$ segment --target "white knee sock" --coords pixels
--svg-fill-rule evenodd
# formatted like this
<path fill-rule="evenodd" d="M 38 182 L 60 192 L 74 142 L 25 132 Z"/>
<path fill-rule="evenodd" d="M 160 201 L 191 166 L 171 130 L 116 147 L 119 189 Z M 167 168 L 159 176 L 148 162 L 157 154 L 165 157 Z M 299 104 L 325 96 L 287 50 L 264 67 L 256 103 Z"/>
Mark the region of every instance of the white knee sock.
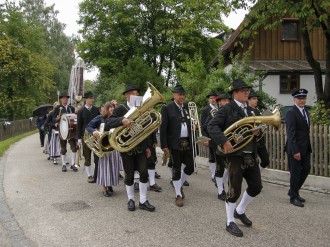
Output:
<path fill-rule="evenodd" d="M 85 166 L 85 167 L 87 174 L 88 177 L 93 176 L 92 171 L 92 167 L 90 166 Z"/>
<path fill-rule="evenodd" d="M 185 168 L 186 166 L 183 162 L 181 165 L 181 172 L 182 170 L 182 173 Z"/>
<path fill-rule="evenodd" d="M 139 183 L 139 176 L 140 178 L 138 171 L 135 171 L 134 174 L 134 183 Z"/>
<path fill-rule="evenodd" d="M 182 171 L 181 178 L 181 187 L 183 185 L 186 180 L 187 180 L 189 176 L 183 172 Z"/>
<path fill-rule="evenodd" d="M 222 193 L 223 189 L 223 178 L 221 177 L 215 177 L 217 186 L 218 188 L 218 194 L 220 195 Z"/>
<path fill-rule="evenodd" d="M 245 191 L 239 204 L 237 208 L 236 209 L 237 213 L 240 214 L 241 214 L 245 213 L 246 209 L 246 207 L 250 204 L 253 199 L 253 197 L 249 196 L 247 192 Z"/>
<path fill-rule="evenodd" d="M 76 163 L 76 152 L 72 152 L 71 159 L 71 165 L 75 165 Z"/>
<path fill-rule="evenodd" d="M 175 189 L 176 195 L 177 197 L 178 195 L 182 197 L 181 190 L 182 185 L 181 180 L 181 179 L 179 180 L 173 180 L 173 185 Z"/>
<path fill-rule="evenodd" d="M 209 165 L 211 172 L 211 178 L 214 178 L 215 176 L 216 167 L 216 163 L 209 163 Z"/>
<path fill-rule="evenodd" d="M 141 204 L 143 204 L 147 199 L 147 183 L 143 183 L 139 182 L 139 191 L 140 199 L 139 199 Z"/>
<path fill-rule="evenodd" d="M 266 169 L 264 168 L 263 167 L 259 165 L 260 172 L 262 172 Z"/>
<path fill-rule="evenodd" d="M 153 186 L 155 183 L 155 170 L 153 169 L 148 169 L 149 181 L 150 186 Z"/>
<path fill-rule="evenodd" d="M 234 203 L 226 202 L 226 208 L 227 220 L 227 224 L 228 226 L 230 222 L 235 222 L 234 217 L 234 213 L 236 205 L 236 203 Z"/>
<path fill-rule="evenodd" d="M 66 160 L 65 155 L 61 155 L 62 162 L 62 166 L 66 166 Z"/>
<path fill-rule="evenodd" d="M 128 200 L 132 199 L 134 202 L 134 186 L 132 185 L 130 186 L 126 185 L 125 188 L 126 186 L 127 197 L 128 195 Z"/>

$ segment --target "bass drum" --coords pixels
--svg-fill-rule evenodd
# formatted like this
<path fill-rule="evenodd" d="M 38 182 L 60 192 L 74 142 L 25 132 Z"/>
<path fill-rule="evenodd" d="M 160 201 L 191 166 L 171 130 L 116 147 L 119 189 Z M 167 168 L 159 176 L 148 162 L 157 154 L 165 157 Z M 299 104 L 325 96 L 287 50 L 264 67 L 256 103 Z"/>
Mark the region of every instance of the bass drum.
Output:
<path fill-rule="evenodd" d="M 63 140 L 67 140 L 71 139 L 76 138 L 77 122 L 77 115 L 75 114 L 63 114 L 61 117 L 59 125 L 60 138 Z"/>

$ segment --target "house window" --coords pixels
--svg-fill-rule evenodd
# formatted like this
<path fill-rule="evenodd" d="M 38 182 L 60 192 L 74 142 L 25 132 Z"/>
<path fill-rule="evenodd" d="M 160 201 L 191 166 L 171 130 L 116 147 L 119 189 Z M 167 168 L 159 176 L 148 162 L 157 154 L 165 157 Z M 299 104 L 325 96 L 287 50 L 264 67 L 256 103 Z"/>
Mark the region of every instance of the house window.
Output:
<path fill-rule="evenodd" d="M 299 39 L 299 20 L 294 18 L 293 19 L 289 19 L 283 19 L 282 26 L 282 35 L 281 37 L 283 41 L 298 41 Z"/>
<path fill-rule="evenodd" d="M 294 89 L 299 89 L 300 87 L 300 76 L 299 74 L 289 73 L 290 74 L 286 74 L 280 75 L 280 93 L 285 94 L 293 93 Z"/>

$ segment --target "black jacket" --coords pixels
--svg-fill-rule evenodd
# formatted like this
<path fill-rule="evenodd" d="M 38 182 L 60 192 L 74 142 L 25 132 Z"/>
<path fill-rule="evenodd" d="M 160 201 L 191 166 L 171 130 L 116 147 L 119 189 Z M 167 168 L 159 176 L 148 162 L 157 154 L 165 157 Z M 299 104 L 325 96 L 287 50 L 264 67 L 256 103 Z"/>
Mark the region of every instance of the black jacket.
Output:
<path fill-rule="evenodd" d="M 208 105 L 203 108 L 201 112 L 201 118 L 200 122 L 201 126 L 201 131 L 203 136 L 207 136 L 207 129 L 205 124 L 209 115 L 210 115 L 210 112 L 212 109 L 209 103 Z"/>
<path fill-rule="evenodd" d="M 66 106 L 61 105 L 57 106 L 54 110 L 53 116 L 52 117 L 52 121 L 55 125 L 56 121 L 56 119 L 59 114 L 63 115 L 64 114 L 70 114 L 75 113 L 75 108 L 73 106 L 69 105 L 67 107 L 67 111 L 65 107 Z M 59 122 L 58 120 L 57 122 Z"/>
<path fill-rule="evenodd" d="M 306 121 L 302 114 L 295 104 L 292 108 L 290 108 L 286 114 L 285 122 L 287 135 L 286 147 L 285 150 L 288 154 L 292 155 L 298 153 L 305 155 L 312 152 L 309 133 L 309 126 Z M 310 121 L 309 115 L 307 109 L 305 109 L 309 123 Z"/>
<path fill-rule="evenodd" d="M 94 106 L 92 106 L 91 110 L 89 110 L 85 107 L 78 111 L 77 116 L 77 139 L 82 139 L 83 135 L 84 135 L 85 129 L 89 122 L 94 118 L 99 115 L 100 115 L 100 112 L 98 108 Z"/>
<path fill-rule="evenodd" d="M 224 135 L 224 131 L 233 124 L 239 120 L 245 118 L 244 110 L 237 105 L 235 101 L 231 101 L 230 103 L 220 108 L 218 112 L 217 111 L 215 115 L 210 121 L 207 128 L 209 134 L 211 138 L 218 146 L 220 145 L 222 146 L 229 139 Z M 256 139 L 253 137 L 252 141 L 243 148 L 237 151 L 226 155 L 231 156 L 243 156 L 244 151 L 247 151 L 251 152 L 256 153 Z M 247 111 L 248 116 L 252 116 L 252 108 L 248 106 Z M 220 155 L 224 155 L 223 153 L 219 153 Z"/>
<path fill-rule="evenodd" d="M 160 136 L 161 148 L 179 149 L 179 140 L 181 132 L 182 121 L 182 117 L 181 112 L 178 106 L 173 102 L 163 106 L 161 112 L 162 118 L 162 122 L 160 126 Z M 184 119 L 187 125 L 188 131 L 188 137 L 191 138 L 191 123 L 189 115 L 188 104 L 184 103 L 183 105 Z"/>

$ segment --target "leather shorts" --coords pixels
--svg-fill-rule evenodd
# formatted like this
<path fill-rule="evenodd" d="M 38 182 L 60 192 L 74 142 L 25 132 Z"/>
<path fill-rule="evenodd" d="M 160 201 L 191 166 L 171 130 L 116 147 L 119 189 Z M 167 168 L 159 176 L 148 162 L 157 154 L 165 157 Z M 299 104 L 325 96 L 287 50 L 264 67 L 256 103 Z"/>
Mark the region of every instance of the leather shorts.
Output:
<path fill-rule="evenodd" d="M 191 149 L 190 144 L 190 142 L 188 138 L 180 138 L 179 141 L 179 150 L 182 151 L 190 150 Z"/>

